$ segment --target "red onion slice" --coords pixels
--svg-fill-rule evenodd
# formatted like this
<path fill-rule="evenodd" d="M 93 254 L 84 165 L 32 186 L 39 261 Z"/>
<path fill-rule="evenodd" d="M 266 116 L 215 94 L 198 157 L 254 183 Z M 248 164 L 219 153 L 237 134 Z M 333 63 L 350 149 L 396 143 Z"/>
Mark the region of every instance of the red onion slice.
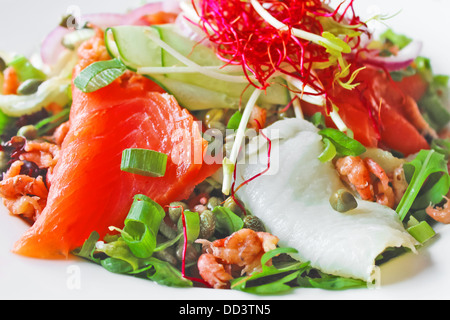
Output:
<path fill-rule="evenodd" d="M 422 42 L 418 41 L 412 41 L 409 45 L 405 47 L 395 56 L 382 57 L 380 56 L 371 56 L 367 57 L 364 61 L 369 64 L 385 68 L 389 71 L 401 70 L 407 67 L 419 56 L 423 46 Z"/>
<path fill-rule="evenodd" d="M 41 58 L 44 63 L 49 65 L 55 63 L 58 59 L 61 53 L 65 49 L 61 42 L 62 38 L 67 34 L 71 32 L 69 29 L 59 26 L 49 33 L 42 43 L 40 51 Z"/>
<path fill-rule="evenodd" d="M 127 14 L 123 22 L 124 25 L 139 25 L 144 24 L 141 18 L 146 15 L 156 13 L 162 11 L 178 13 L 180 12 L 177 1 L 171 0 L 166 0 L 164 1 L 149 3 L 144 5 L 133 10 Z"/>
<path fill-rule="evenodd" d="M 179 8 L 176 0 L 166 0 L 147 4 L 133 10 L 127 14 L 109 13 L 102 13 L 88 14 L 81 16 L 78 22 L 82 25 L 87 22 L 89 22 L 101 28 L 105 28 L 120 25 L 139 25 L 144 23 L 141 19 L 143 16 L 161 11 L 172 12 L 179 13 Z M 62 38 L 68 33 L 72 31 L 58 25 L 52 32 L 50 32 L 44 40 L 41 46 L 41 58 L 44 63 L 48 65 L 55 64 L 64 48 L 61 44 Z"/>

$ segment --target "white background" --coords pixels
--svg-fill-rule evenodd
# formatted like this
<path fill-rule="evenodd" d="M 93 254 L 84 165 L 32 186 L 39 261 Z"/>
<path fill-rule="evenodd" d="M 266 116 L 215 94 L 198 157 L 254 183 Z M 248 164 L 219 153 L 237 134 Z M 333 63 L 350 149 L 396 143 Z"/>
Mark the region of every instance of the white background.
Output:
<path fill-rule="evenodd" d="M 0 299 L 89 299 L 96 298 L 109 299 L 195 299 L 254 299 L 254 296 L 232 291 L 196 289 L 177 289 L 162 287 L 148 281 L 112 274 L 93 264 L 73 260 L 63 261 L 45 261 L 25 258 L 10 254 L 10 249 L 14 243 L 26 229 L 26 225 L 18 219 L 11 217 L 3 209 L 0 213 Z M 406 255 L 383 266 L 381 288 L 377 289 L 336 292 L 308 289 L 299 289 L 288 295 L 267 298 L 290 299 L 450 299 L 450 226 L 445 226 L 434 240 L 421 250 L 419 255 Z M 40 42 L 51 29 L 57 25 L 69 6 L 75 5 L 79 6 L 83 14 L 103 12 L 120 12 L 143 3 L 138 0 L 88 0 L 1 0 L 0 37 L 0 51 L 12 51 L 29 54 L 38 48 Z M 423 55 L 432 58 L 433 67 L 437 73 L 450 74 L 449 56 L 450 0 L 355 0 L 355 7 L 359 15 L 367 19 L 377 12 L 389 16 L 399 13 L 386 23 L 396 31 L 424 41 Z M 379 30 L 386 27 L 376 23 L 370 27 L 375 27 Z"/>

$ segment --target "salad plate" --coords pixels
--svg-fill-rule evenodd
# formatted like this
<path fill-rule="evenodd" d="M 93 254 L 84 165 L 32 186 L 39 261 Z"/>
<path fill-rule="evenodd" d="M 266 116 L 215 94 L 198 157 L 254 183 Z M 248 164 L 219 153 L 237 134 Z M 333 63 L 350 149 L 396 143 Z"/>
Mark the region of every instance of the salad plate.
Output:
<path fill-rule="evenodd" d="M 214 290 L 199 288 L 175 288 L 162 286 L 152 282 L 128 276 L 111 273 L 96 265 L 74 257 L 64 260 L 45 260 L 23 257 L 11 252 L 14 243 L 24 233 L 28 226 L 21 220 L 11 216 L 2 205 L 0 211 L 0 299 L 135 299 L 158 300 L 243 300 L 252 299 L 309 300 L 324 299 L 328 300 L 351 299 L 373 300 L 396 299 L 450 299 L 450 255 L 448 251 L 450 244 L 450 225 L 439 225 L 435 228 L 437 235 L 418 250 L 418 254 L 408 253 L 394 259 L 381 266 L 381 282 L 372 288 L 335 291 L 307 288 L 296 289 L 286 294 L 271 296 L 257 296 L 234 290 Z M 422 0 L 355 0 L 354 6 L 359 16 L 364 18 L 379 14 L 389 19 L 370 22 L 369 27 L 376 32 L 381 32 L 387 28 L 423 42 L 422 56 L 429 57 L 435 74 L 450 75 L 450 65 L 447 57 L 450 50 L 450 43 L 445 37 L 450 27 L 450 21 L 446 15 L 450 10 L 450 3 L 445 0 L 430 0 L 425 7 Z M 0 52 L 7 51 L 30 55 L 38 51 L 42 40 L 54 27 L 65 13 L 78 10 L 83 14 L 97 13 L 102 12 L 121 13 L 144 4 L 141 0 L 125 1 L 49 0 L 38 1 L 6 0 L 4 5 L 8 12 L 0 21 Z"/>

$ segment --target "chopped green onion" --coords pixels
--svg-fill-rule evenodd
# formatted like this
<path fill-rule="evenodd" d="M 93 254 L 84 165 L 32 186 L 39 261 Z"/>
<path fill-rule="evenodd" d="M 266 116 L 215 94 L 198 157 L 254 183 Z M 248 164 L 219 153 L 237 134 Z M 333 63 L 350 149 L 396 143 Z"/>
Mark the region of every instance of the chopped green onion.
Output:
<path fill-rule="evenodd" d="M 330 128 L 326 128 L 318 132 L 319 134 L 330 141 L 334 145 L 337 152 L 342 155 L 349 156 L 357 156 L 365 152 L 366 148 L 362 144 L 356 140 L 351 138 L 345 133 L 339 130 L 334 129 Z"/>
<path fill-rule="evenodd" d="M 165 175 L 168 156 L 166 154 L 151 150 L 146 149 L 134 148 L 124 149 L 122 156 L 121 170 L 124 171 L 135 174 L 152 177 L 161 177 Z"/>
<path fill-rule="evenodd" d="M 139 258 L 147 258 L 151 256 L 156 247 L 156 238 L 161 222 L 165 215 L 164 209 L 158 204 L 149 198 L 143 195 L 136 195 L 126 219 L 124 223 L 125 225 L 124 229 L 122 233 L 122 237 L 127 244 L 134 255 Z"/>
<path fill-rule="evenodd" d="M 118 59 L 113 59 L 111 60 L 95 62 L 87 67 L 75 78 L 74 83 L 76 87 L 82 91 L 87 93 L 96 91 L 102 88 L 107 86 L 122 75 L 128 68 Z"/>
<path fill-rule="evenodd" d="M 412 215 L 407 225 L 411 225 L 407 229 L 408 232 L 419 242 L 423 244 L 424 243 L 430 239 L 436 234 L 435 232 L 429 224 L 425 221 L 420 221 L 422 222 L 417 221 Z"/>

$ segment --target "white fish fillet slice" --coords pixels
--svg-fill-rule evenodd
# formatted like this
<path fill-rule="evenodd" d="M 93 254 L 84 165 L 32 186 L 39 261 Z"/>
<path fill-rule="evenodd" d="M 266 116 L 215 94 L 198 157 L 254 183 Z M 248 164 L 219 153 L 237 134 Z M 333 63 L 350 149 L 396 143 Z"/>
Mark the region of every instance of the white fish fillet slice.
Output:
<path fill-rule="evenodd" d="M 303 261 L 310 261 L 312 266 L 330 274 L 371 281 L 375 273 L 375 258 L 388 247 L 406 247 L 416 252 L 417 241 L 405 230 L 395 211 L 377 203 L 358 200 L 358 208 L 345 213 L 340 213 L 333 210 L 328 202 L 332 192 L 344 187 L 332 164 L 319 162 L 318 158 L 324 147 L 316 128 L 309 122 L 299 119 L 289 119 L 279 121 L 264 130 L 265 134 L 271 139 L 272 147 L 270 160 L 271 166 L 269 171 L 239 189 L 237 194 L 251 212 L 262 219 L 271 233 L 279 237 L 281 246 L 293 247 L 299 252 L 296 257 Z M 260 136 L 251 140 L 256 149 L 247 150 L 247 158 L 237 165 L 237 185 L 261 172 L 267 168 L 267 140 Z"/>

